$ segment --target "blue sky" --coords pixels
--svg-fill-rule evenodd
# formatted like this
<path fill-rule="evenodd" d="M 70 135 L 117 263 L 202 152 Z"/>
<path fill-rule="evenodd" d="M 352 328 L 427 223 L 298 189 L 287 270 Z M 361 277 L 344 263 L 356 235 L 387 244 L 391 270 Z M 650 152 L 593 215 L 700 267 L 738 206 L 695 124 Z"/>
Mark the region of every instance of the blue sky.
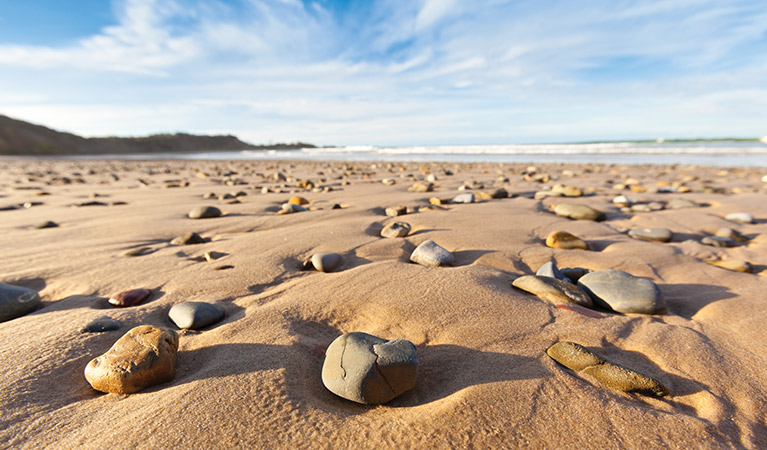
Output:
<path fill-rule="evenodd" d="M 586 1 L 422 0 L 357 1 L 246 0 L 228 1 L 174 0 L 30 0 L 0 3 L 0 113 L 87 136 L 142 135 L 165 132 L 231 133 L 253 143 L 302 141 L 325 145 L 396 145 L 529 143 L 669 137 L 764 136 L 767 132 L 767 8 L 763 0 Z"/>

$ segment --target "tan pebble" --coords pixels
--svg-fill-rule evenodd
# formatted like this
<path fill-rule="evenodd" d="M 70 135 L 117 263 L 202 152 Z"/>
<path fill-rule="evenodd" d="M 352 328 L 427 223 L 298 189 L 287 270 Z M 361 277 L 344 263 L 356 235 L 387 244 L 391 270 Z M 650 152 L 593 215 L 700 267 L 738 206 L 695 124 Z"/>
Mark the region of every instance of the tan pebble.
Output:
<path fill-rule="evenodd" d="M 750 263 L 742 260 L 733 259 L 723 260 L 716 260 L 710 259 L 705 261 L 706 263 L 725 269 L 737 272 L 748 273 L 753 273 L 753 268 Z"/>
<path fill-rule="evenodd" d="M 288 201 L 288 203 L 298 205 L 305 205 L 309 203 L 309 202 L 306 198 L 299 196 L 292 196 Z"/>
<path fill-rule="evenodd" d="M 546 244 L 548 247 L 560 249 L 576 249 L 589 250 L 588 244 L 582 239 L 565 231 L 555 231 L 548 235 L 546 239 Z"/>

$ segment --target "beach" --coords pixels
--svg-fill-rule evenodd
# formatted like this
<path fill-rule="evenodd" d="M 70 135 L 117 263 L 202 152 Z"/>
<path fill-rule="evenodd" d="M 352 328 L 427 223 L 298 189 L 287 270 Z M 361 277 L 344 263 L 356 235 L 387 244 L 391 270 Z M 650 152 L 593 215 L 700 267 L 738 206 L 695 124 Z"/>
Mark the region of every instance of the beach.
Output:
<path fill-rule="evenodd" d="M 0 283 L 37 290 L 42 303 L 32 312 L 0 323 L 0 443 L 10 448 L 750 448 L 767 448 L 767 342 L 764 338 L 767 303 L 767 191 L 764 168 L 639 165 L 334 161 L 72 160 L 8 158 L 0 161 Z M 387 340 L 405 339 L 415 345 L 418 363 L 416 385 L 387 403 L 365 406 L 328 391 L 322 376 L 327 347 L 342 334 L 361 331 Z M 663 307 L 652 313 L 620 313 L 604 307 L 552 302 L 511 285 L 552 260 L 559 267 L 593 271 L 618 270 L 652 282 L 660 291 Z M 84 368 L 133 328 L 143 325 L 172 330 L 178 335 L 177 365 L 172 379 L 129 394 L 97 392 L 85 378 Z M 661 382 L 668 395 L 657 396 L 614 390 L 588 373 L 569 369 L 546 353 L 556 342 L 574 342 L 609 361 Z M 167 317 L 171 306 L 188 301 L 214 303 L 225 313 L 222 320 L 196 330 L 182 330 Z M 453 255 L 451 263 L 431 268 L 410 261 L 414 249 L 430 239 Z M 576 220 L 553 213 L 557 204 L 583 204 L 604 213 L 604 220 Z M 545 241 L 556 230 L 569 232 L 587 243 L 588 250 L 552 248 Z M 106 300 L 119 292 L 148 288 L 150 297 L 135 306 L 115 307 Z M 305 266 L 316 253 L 340 253 L 343 264 L 327 273 Z M 105 315 L 120 322 L 119 330 L 82 333 L 84 325 Z M 671 230 L 670 242 L 632 238 L 630 230 L 648 228 Z M 381 237 L 385 224 L 407 222 L 410 231 L 402 238 Z M 187 213 L 202 205 L 219 209 L 219 217 L 191 219 Z M 747 262 L 748 272 L 728 270 L 706 261 Z M 177 246 L 170 241 L 195 231 L 204 242 Z M 300 208 L 282 206 L 295 195 L 309 201 Z M 391 217 L 385 212 L 392 206 L 404 206 L 407 214 Z M 734 231 L 733 238 L 712 239 L 724 228 Z M 450 201 L 463 194 L 474 194 L 470 203 Z"/>

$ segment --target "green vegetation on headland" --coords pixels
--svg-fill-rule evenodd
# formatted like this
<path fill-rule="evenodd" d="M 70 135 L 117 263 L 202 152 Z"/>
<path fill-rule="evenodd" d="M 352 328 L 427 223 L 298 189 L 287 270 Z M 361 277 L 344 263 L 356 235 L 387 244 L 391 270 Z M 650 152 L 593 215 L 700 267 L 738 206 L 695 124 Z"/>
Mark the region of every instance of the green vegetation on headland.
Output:
<path fill-rule="evenodd" d="M 284 150 L 306 148 L 314 148 L 314 145 L 299 142 L 287 144 L 255 145 L 244 142 L 231 135 L 208 136 L 179 133 L 175 134 L 162 134 L 145 137 L 120 137 L 86 138 L 74 134 L 57 131 L 43 126 L 37 125 L 0 115 L 0 155 L 35 156 L 108 154 L 151 154 L 156 153 L 258 150 Z"/>
<path fill-rule="evenodd" d="M 754 137 L 745 138 L 725 137 L 719 138 L 703 138 L 667 139 L 663 138 L 653 139 L 627 140 L 611 140 L 587 141 L 575 142 L 578 144 L 591 144 L 614 143 L 650 144 L 681 143 L 695 143 L 699 142 L 703 143 L 722 142 L 758 142 L 763 141 L 764 138 Z"/>

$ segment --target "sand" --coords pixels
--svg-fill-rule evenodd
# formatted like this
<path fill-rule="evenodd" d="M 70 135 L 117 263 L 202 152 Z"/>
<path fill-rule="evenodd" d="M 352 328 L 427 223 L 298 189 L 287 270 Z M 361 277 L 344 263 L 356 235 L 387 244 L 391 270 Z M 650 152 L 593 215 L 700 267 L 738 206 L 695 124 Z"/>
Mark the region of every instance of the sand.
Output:
<path fill-rule="evenodd" d="M 767 269 L 767 196 L 759 170 L 688 167 L 537 165 L 537 172 L 551 175 L 548 184 L 523 179 L 527 165 L 473 164 L 156 161 L 87 161 L 8 159 L 0 161 L 0 207 L 35 202 L 27 208 L 0 211 L 0 282 L 38 289 L 44 305 L 35 312 L 0 324 L 0 446 L 18 448 L 659 448 L 767 448 L 767 342 L 763 326 L 767 317 L 767 278 L 757 273 Z M 416 388 L 382 406 L 365 406 L 339 398 L 324 388 L 320 375 L 326 347 L 340 334 L 355 331 L 414 342 L 420 363 Z M 669 310 L 663 315 L 584 313 L 554 305 L 512 287 L 511 282 L 554 258 L 559 267 L 623 270 L 657 283 Z M 181 334 L 175 379 L 131 395 L 103 394 L 92 389 L 83 376 L 84 367 L 130 329 L 143 323 L 176 330 Z M 574 341 L 603 357 L 661 381 L 672 394 L 662 399 L 613 391 L 552 361 L 545 349 L 559 341 Z M 182 301 L 220 302 L 227 314 L 223 321 L 199 331 L 179 331 L 166 316 L 171 306 Z M 465 180 L 507 189 L 514 198 L 428 208 L 429 197 L 453 198 Z M 698 208 L 625 214 L 610 202 L 619 193 L 639 200 L 664 202 L 681 196 L 705 206 Z M 456 256 L 452 267 L 429 268 L 408 262 L 413 248 L 430 238 Z M 608 213 L 604 222 L 575 221 L 553 215 L 549 207 L 559 202 L 584 203 Z M 734 248 L 702 246 L 699 239 L 725 225 L 755 238 Z M 318 252 L 340 252 L 346 261 L 340 272 L 300 271 L 302 262 Z M 565 230 L 588 241 L 591 251 L 552 249 L 543 244 L 548 233 Z M 115 308 L 106 302 L 111 295 L 133 288 L 153 289 L 152 299 L 135 307 Z M 666 227 L 675 233 L 670 244 L 628 238 L 627 230 L 639 227 Z M 577 186 L 587 194 L 580 198 L 533 198 L 534 193 L 556 183 Z M 731 272 L 703 262 L 713 257 L 744 259 L 754 266 L 755 274 Z M 79 333 L 81 326 L 104 314 L 123 322 L 120 331 Z M 413 227 L 407 238 L 385 239 L 378 234 L 391 221 L 405 221 Z M 310 211 L 283 215 L 276 213 L 293 194 L 308 198 Z M 224 216 L 193 221 L 185 216 L 195 206 L 217 206 Z M 408 192 L 407 187 L 431 173 L 437 176 L 434 193 Z M 209 242 L 175 247 L 168 241 L 193 230 Z M 732 212 L 748 212 L 757 219 L 755 224 L 735 224 L 722 218 Z M 407 205 L 414 212 L 397 218 L 385 217 L 385 207 Z M 202 195 L 246 192 L 235 205 Z M 653 192 L 658 186 L 689 186 L 688 194 Z M 295 187 L 298 180 L 311 180 L 324 193 Z M 57 228 L 37 229 L 32 226 L 46 219 L 58 223 Z M 209 250 L 226 254 L 211 263 L 202 258 Z M 143 256 L 125 257 L 127 250 L 148 247 Z M 106 205 L 72 207 L 92 200 Z M 274 181 L 276 171 L 288 180 Z"/>

